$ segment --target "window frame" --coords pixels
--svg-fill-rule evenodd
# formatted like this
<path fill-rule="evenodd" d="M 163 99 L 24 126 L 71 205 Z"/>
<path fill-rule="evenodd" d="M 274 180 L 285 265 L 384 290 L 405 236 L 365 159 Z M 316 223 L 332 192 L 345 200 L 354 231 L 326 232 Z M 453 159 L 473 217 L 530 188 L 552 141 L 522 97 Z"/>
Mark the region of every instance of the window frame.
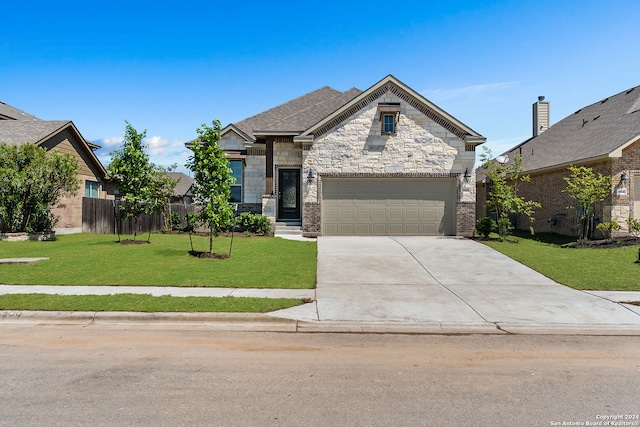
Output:
<path fill-rule="evenodd" d="M 85 180 L 85 193 L 84 197 L 89 198 L 99 198 L 100 194 L 100 185 L 99 181 Z M 95 190 L 95 196 L 91 195 L 93 190 Z M 89 193 L 89 195 L 86 194 Z"/>
<path fill-rule="evenodd" d="M 388 135 L 395 134 L 396 132 L 396 115 L 391 113 L 383 113 L 381 122 L 382 124 L 382 128 L 381 130 L 382 134 Z M 390 126 L 391 130 L 387 130 L 388 125 Z M 389 124 L 386 119 L 390 119 L 390 120 Z"/>
<path fill-rule="evenodd" d="M 231 176 L 237 179 L 234 183 L 229 186 L 231 191 L 230 196 L 230 203 L 242 203 L 243 201 L 244 172 L 244 168 L 245 166 L 243 160 L 239 159 L 229 159 L 229 169 L 231 169 Z M 233 163 L 237 162 L 240 166 L 239 171 L 239 184 L 238 181 L 238 176 L 236 176 L 235 171 L 233 167 L 231 167 L 233 161 Z M 233 198 L 233 188 L 239 188 L 239 201 Z"/>

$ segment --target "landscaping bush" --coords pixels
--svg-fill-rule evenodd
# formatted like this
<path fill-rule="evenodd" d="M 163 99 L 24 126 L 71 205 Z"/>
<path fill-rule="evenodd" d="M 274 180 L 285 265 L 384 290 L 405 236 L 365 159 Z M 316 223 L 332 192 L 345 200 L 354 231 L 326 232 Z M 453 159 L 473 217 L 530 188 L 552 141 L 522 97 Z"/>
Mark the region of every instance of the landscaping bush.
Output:
<path fill-rule="evenodd" d="M 491 232 L 495 231 L 497 227 L 497 223 L 493 219 L 489 217 L 484 217 L 477 220 L 476 224 L 476 228 L 475 230 L 478 235 L 484 239 L 488 239 Z"/>
<path fill-rule="evenodd" d="M 628 217 L 627 223 L 629 228 L 629 233 L 634 237 L 637 239 L 640 237 L 640 220 L 636 219 L 632 217 Z"/>
<path fill-rule="evenodd" d="M 245 212 L 239 215 L 237 219 L 237 223 L 245 232 L 264 235 L 271 231 L 271 222 L 267 216 Z"/>
<path fill-rule="evenodd" d="M 176 212 L 172 212 L 170 216 L 171 231 L 172 230 L 181 230 L 183 227 L 183 220 L 180 214 Z"/>
<path fill-rule="evenodd" d="M 602 232 L 605 238 L 610 239 L 613 231 L 617 231 L 621 229 L 622 228 L 620 224 L 614 219 L 614 220 L 601 223 L 596 226 L 596 229 Z"/>

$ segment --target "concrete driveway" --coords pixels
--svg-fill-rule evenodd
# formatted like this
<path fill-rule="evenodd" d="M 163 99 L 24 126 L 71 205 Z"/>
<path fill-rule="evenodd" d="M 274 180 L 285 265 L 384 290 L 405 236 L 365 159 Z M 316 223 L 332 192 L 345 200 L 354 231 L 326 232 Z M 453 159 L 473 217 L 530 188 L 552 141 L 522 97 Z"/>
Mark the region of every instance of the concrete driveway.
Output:
<path fill-rule="evenodd" d="M 520 328 L 555 327 L 579 327 L 583 329 L 610 327 L 629 327 L 637 330 L 640 325 L 640 315 L 627 307 L 600 297 L 563 286 L 482 244 L 468 239 L 453 237 L 319 237 L 318 242 L 318 257 L 316 303 L 283 311 L 277 315 L 312 321 L 384 323 L 437 323 L 444 325 L 468 327 L 507 328 L 512 332 Z"/>

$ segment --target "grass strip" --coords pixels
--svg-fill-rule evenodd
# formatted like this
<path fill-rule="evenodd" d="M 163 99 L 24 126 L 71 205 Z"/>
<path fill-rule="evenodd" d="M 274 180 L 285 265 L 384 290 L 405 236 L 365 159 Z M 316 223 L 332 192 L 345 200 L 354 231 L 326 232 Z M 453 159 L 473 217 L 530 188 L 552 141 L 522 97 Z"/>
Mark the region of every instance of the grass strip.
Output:
<path fill-rule="evenodd" d="M 264 313 L 301 305 L 305 301 L 301 299 L 285 299 L 234 297 L 187 297 L 153 296 L 145 294 L 83 295 L 19 294 L 0 295 L 0 310 L 66 311 L 103 311 L 152 312 L 223 312 L 246 313 Z"/>
<path fill-rule="evenodd" d="M 613 248 L 569 248 L 561 246 L 576 239 L 547 233 L 541 233 L 532 236 L 526 233 L 519 233 L 502 242 L 495 240 L 483 241 L 483 243 L 561 284 L 580 290 L 633 291 L 640 291 L 640 264 L 634 263 L 638 258 L 638 245 Z"/>
<path fill-rule="evenodd" d="M 189 255 L 191 246 L 188 234 L 152 234 L 150 244 L 124 245 L 116 243 L 116 236 L 93 234 L 58 235 L 56 242 L 12 242 L 0 241 L 0 258 L 49 257 L 49 261 L 42 261 L 30 264 L 0 264 L 0 283 L 7 284 L 40 285 L 118 285 L 141 286 L 218 287 L 302 289 L 312 289 L 315 285 L 317 242 L 287 240 L 273 237 L 238 237 L 234 239 L 232 256 L 227 259 L 202 259 Z M 219 237 L 214 239 L 214 253 L 228 254 L 231 238 Z M 199 251 L 208 250 L 208 238 L 193 235 L 194 250 Z"/>

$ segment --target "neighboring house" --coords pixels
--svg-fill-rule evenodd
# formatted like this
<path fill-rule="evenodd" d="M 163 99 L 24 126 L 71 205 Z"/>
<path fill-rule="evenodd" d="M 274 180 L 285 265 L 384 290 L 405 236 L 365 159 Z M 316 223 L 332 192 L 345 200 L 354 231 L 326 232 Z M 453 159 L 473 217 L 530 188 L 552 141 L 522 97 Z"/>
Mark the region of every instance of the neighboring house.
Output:
<path fill-rule="evenodd" d="M 171 172 L 167 174 L 170 178 L 178 180 L 176 185 L 174 191 L 176 195 L 171 197 L 170 200 L 171 203 L 188 204 L 192 204 L 192 197 L 191 188 L 193 184 L 193 179 L 187 175 L 181 172 Z"/>
<path fill-rule="evenodd" d="M 476 146 L 485 142 L 485 138 L 394 77 L 389 75 L 365 91 L 353 88 L 344 92 L 324 87 L 269 110 L 223 128 L 219 144 L 228 155 L 236 182 L 232 189 L 232 201 L 239 203 L 239 211 L 251 211 L 265 214 L 274 221 L 301 224 L 304 236 L 335 235 L 468 235 L 473 232 L 475 220 L 475 188 L 472 181 Z"/>
<path fill-rule="evenodd" d="M 525 172 L 531 176 L 531 182 L 521 184 L 519 192 L 525 199 L 539 201 L 543 207 L 536 211 L 534 225 L 535 231 L 549 231 L 571 235 L 576 234 L 576 210 L 568 207 L 576 205 L 567 193 L 562 192 L 566 187 L 566 182 L 563 178 L 571 176 L 567 168 L 572 165 L 592 168 L 594 172 L 612 176 L 611 196 L 597 209 L 596 216 L 600 222 L 616 220 L 628 231 L 626 221 L 630 216 L 640 220 L 640 85 L 582 108 L 555 124 L 549 127 L 549 105 L 542 96 L 533 106 L 533 122 L 534 136 L 505 153 L 511 160 L 517 153 L 522 155 Z M 487 183 L 480 182 L 478 186 L 478 206 L 481 208 L 486 197 Z M 530 222 L 520 219 L 518 227 L 529 228 Z M 484 210 L 480 209 L 479 216 L 485 216 Z"/>
<path fill-rule="evenodd" d="M 62 198 L 60 204 L 64 206 L 54 208 L 52 213 L 59 218 L 55 231 L 62 234 L 82 231 L 82 197 L 101 198 L 111 198 L 105 190 L 106 180 L 106 171 L 93 151 L 100 147 L 84 139 L 72 121 L 44 121 L 0 101 L 0 143 L 19 144 L 30 142 L 47 149 L 70 154 L 78 160 L 79 168 L 80 189 L 75 197 Z"/>

